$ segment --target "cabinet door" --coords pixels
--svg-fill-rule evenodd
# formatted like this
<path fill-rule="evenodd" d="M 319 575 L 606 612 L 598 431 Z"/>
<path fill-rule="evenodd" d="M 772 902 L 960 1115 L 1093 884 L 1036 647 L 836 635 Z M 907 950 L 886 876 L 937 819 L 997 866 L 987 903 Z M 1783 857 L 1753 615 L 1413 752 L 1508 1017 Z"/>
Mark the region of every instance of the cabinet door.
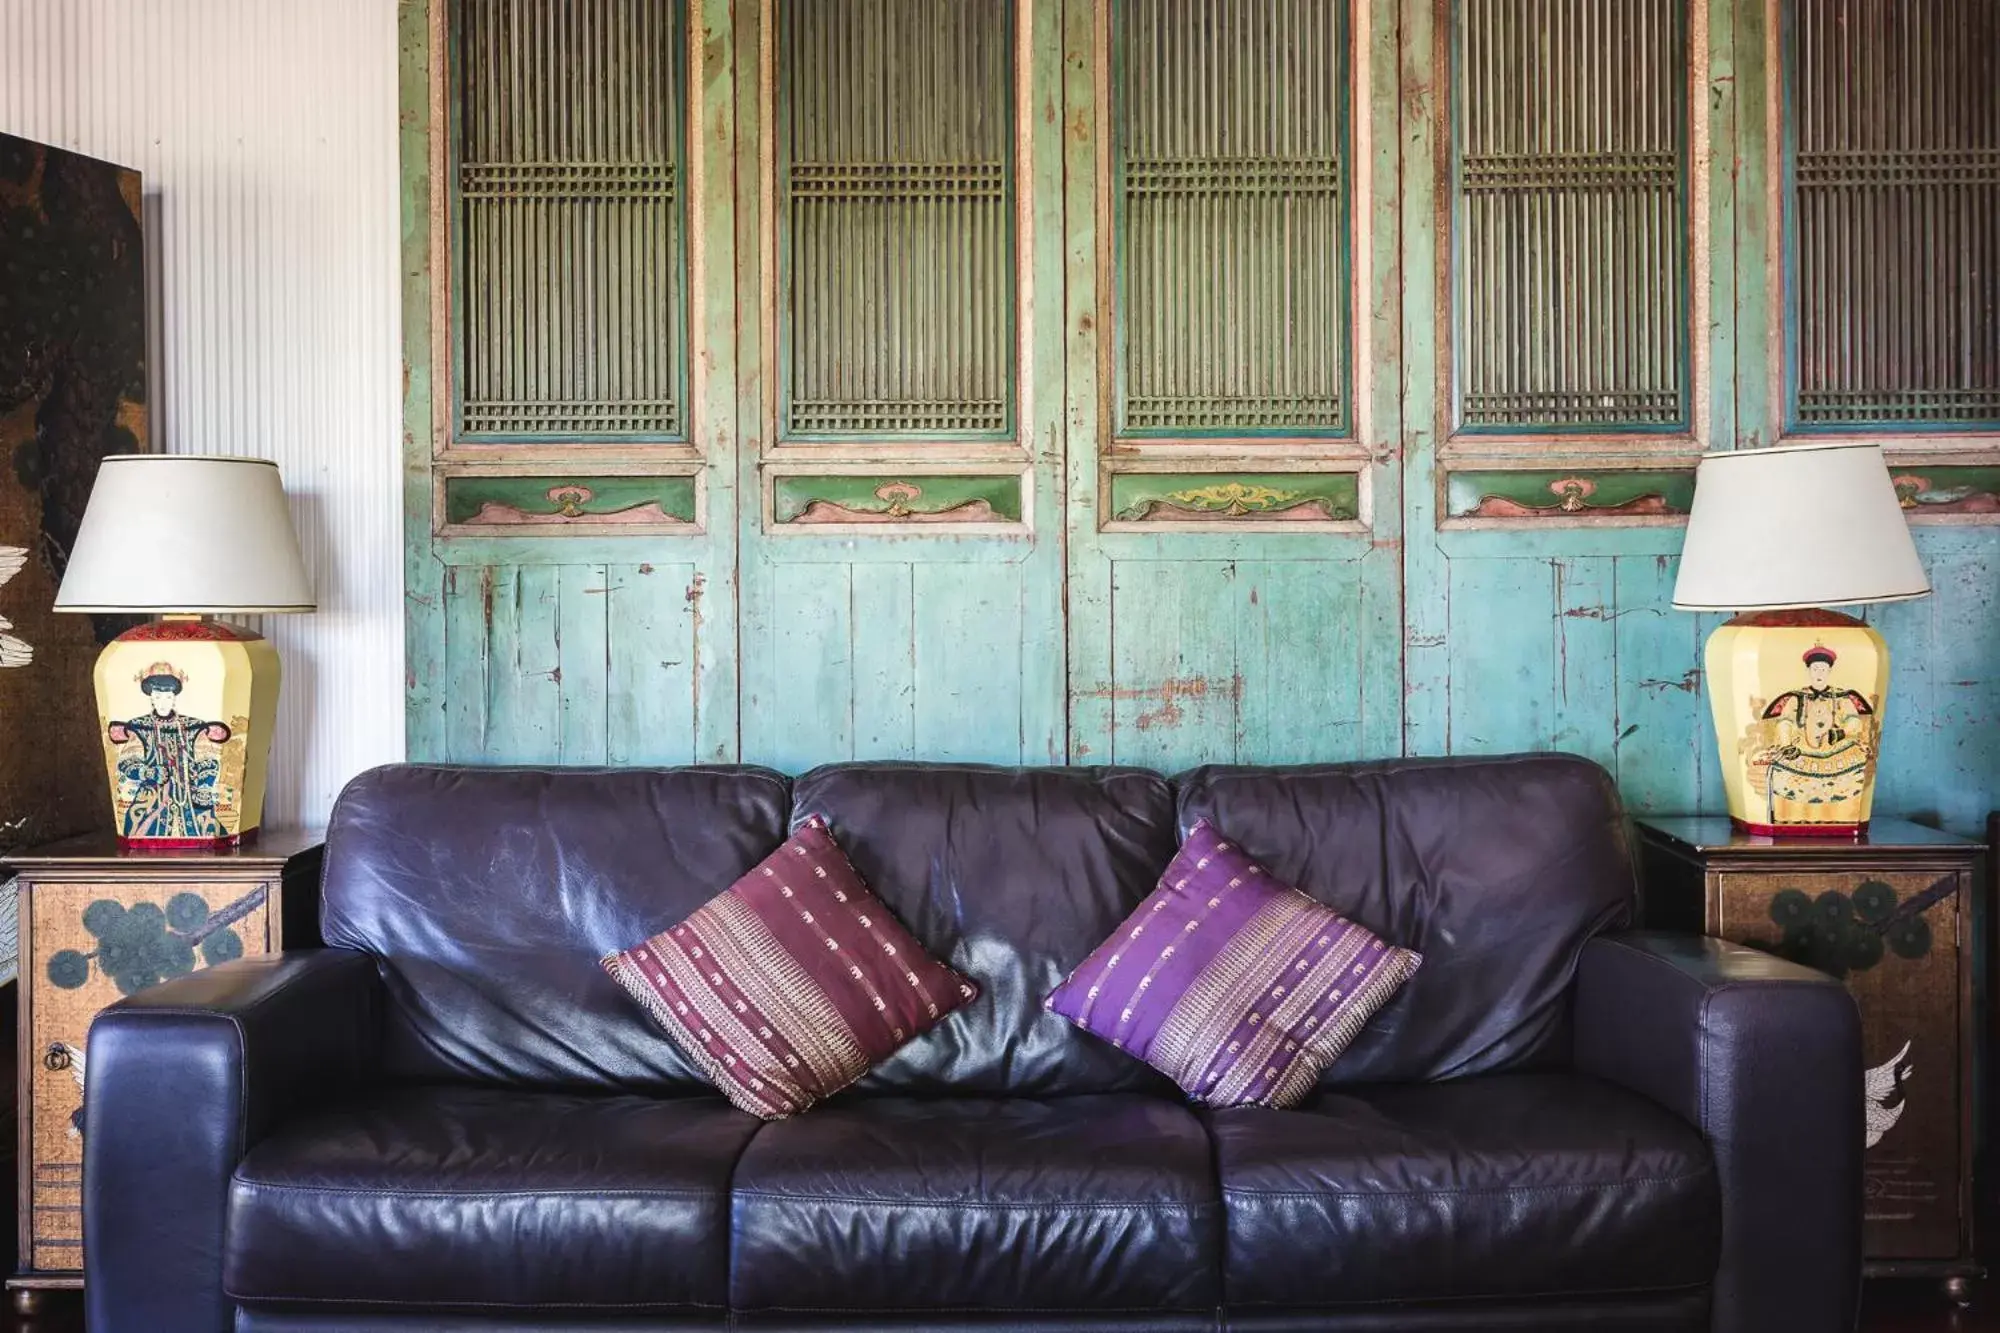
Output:
<path fill-rule="evenodd" d="M 218 963 L 269 952 L 275 885 L 266 882 L 94 883 L 32 881 L 22 879 L 21 891 L 27 1038 L 23 1046 L 22 1170 L 28 1179 L 28 1207 L 20 1223 L 21 1263 L 37 1271 L 64 1271 L 82 1268 L 82 1102 L 87 1073 L 86 1042 L 90 1022 L 103 1007 L 154 984 Z"/>
<path fill-rule="evenodd" d="M 1402 726 L 1400 368 L 1396 7 L 1378 0 L 1069 0 L 1065 25 L 1068 513 L 1069 747 L 1075 760 L 1181 768 L 1200 763 L 1329 760 L 1398 753 Z"/>
<path fill-rule="evenodd" d="M 1565 749 L 1604 761 L 1638 808 L 1698 809 L 1712 760 L 1700 690 L 1701 621 L 1668 609 L 1696 456 L 1732 437 L 1729 322 L 1708 318 L 1728 280 L 1729 189 L 1725 138 L 1735 112 L 1729 23 L 1712 33 L 1707 0 L 1406 0 L 1402 7 L 1405 170 L 1402 188 L 1407 751 L 1420 754 Z"/>
<path fill-rule="evenodd" d="M 1063 691 L 1061 356 L 1060 0 L 751 0 L 737 5 L 739 301 L 742 376 L 738 441 L 742 758 L 792 771 L 850 757 L 1045 763 L 1064 760 Z"/>
<path fill-rule="evenodd" d="M 400 6 L 404 58 L 406 554 L 409 752 L 413 758 L 475 762 L 629 764 L 731 759 L 736 753 L 734 270 L 731 39 L 727 0 L 612 0 L 430 1 Z"/>
<path fill-rule="evenodd" d="M 1724 872 L 1711 877 L 1711 929 L 1722 937 L 1760 947 L 1844 979 L 1862 1015 L 1867 1131 L 1864 1252 L 1872 1259 L 1947 1259 L 1962 1256 L 1961 1217 L 1966 1100 L 1962 1064 L 1963 984 L 1959 913 L 1967 877 L 1956 871 L 1809 871 L 1796 873 Z"/>

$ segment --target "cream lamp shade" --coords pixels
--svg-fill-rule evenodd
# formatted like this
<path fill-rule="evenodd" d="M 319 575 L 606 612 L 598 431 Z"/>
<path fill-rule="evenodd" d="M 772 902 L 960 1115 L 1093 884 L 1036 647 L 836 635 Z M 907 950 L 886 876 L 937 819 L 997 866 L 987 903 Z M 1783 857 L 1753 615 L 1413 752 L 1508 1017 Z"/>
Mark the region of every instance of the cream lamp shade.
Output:
<path fill-rule="evenodd" d="M 109 455 L 101 464 L 53 609 L 70 612 L 246 614 L 312 611 L 314 603 L 276 465 L 267 460 L 204 455 Z"/>
<path fill-rule="evenodd" d="M 1750 611 L 1837 606 L 1913 599 L 1931 592 L 1879 444 L 1829 443 L 1708 453 L 1701 459 L 1673 600 L 1674 608 L 1693 611 Z"/>

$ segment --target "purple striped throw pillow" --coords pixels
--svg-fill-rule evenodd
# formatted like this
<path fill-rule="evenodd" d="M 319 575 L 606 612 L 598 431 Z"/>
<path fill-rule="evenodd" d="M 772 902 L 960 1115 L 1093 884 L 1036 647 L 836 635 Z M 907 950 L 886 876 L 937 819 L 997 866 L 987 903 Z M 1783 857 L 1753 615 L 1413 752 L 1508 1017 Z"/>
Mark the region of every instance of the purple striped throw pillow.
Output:
<path fill-rule="evenodd" d="M 1208 1104 L 1288 1106 L 1300 1101 L 1375 1013 L 1419 967 L 1420 955 L 1397 948 L 1277 879 L 1203 820 L 1198 822 L 1151 896 L 1046 999 L 1045 1007 L 1163 1071 L 1193 1097 Z"/>
<path fill-rule="evenodd" d="M 871 892 L 837 845 L 824 821 L 815 815 L 766 860 L 682 922 L 633 948 L 603 958 L 603 967 L 648 1010 L 732 1103 L 765 1119 L 785 1119 L 845 1087 L 979 994 L 975 984 L 933 959 Z"/>

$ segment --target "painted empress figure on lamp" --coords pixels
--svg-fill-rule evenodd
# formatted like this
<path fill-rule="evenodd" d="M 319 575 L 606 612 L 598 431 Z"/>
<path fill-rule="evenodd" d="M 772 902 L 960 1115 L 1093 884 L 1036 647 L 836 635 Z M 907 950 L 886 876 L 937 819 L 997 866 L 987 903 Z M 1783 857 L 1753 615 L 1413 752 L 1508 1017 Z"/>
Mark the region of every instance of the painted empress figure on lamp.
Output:
<path fill-rule="evenodd" d="M 137 682 L 152 706 L 147 714 L 107 725 L 107 738 L 122 749 L 117 765 L 116 806 L 120 814 L 120 836 L 139 841 L 178 839 L 216 840 L 224 833 L 217 814 L 218 782 L 222 767 L 219 747 L 231 739 L 232 730 L 226 723 L 187 717 L 176 710 L 188 675 L 163 661 L 150 665 Z"/>

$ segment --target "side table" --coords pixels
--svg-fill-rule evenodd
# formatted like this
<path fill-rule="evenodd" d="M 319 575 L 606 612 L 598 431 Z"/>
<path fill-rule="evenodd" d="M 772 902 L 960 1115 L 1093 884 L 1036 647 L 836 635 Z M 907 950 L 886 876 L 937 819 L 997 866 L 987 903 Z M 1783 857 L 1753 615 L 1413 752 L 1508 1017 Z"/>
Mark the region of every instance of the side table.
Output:
<path fill-rule="evenodd" d="M 19 1271 L 6 1282 L 18 1311 L 33 1312 L 41 1291 L 82 1286 L 82 1110 L 88 1028 L 96 1012 L 127 994 L 216 963 L 317 941 L 319 837 L 313 833 L 269 830 L 234 851 L 182 853 L 121 852 L 111 834 L 87 835 L 12 855 L 0 865 L 16 876 L 19 927 L 18 1112 Z"/>
<path fill-rule="evenodd" d="M 1965 1304 L 1980 1270 L 1974 1251 L 1977 1055 L 1981 1033 L 1973 996 L 1982 953 L 1975 928 L 1975 896 L 1984 893 L 1983 844 L 1903 821 L 1876 819 L 1864 840 L 1761 838 L 1735 831 L 1725 817 L 1645 817 L 1638 820 L 1646 925 L 1696 931 L 1759 947 L 1843 979 L 1861 1010 L 1866 1087 L 1864 1270 L 1869 1276 L 1938 1277 L 1952 1299 Z"/>

